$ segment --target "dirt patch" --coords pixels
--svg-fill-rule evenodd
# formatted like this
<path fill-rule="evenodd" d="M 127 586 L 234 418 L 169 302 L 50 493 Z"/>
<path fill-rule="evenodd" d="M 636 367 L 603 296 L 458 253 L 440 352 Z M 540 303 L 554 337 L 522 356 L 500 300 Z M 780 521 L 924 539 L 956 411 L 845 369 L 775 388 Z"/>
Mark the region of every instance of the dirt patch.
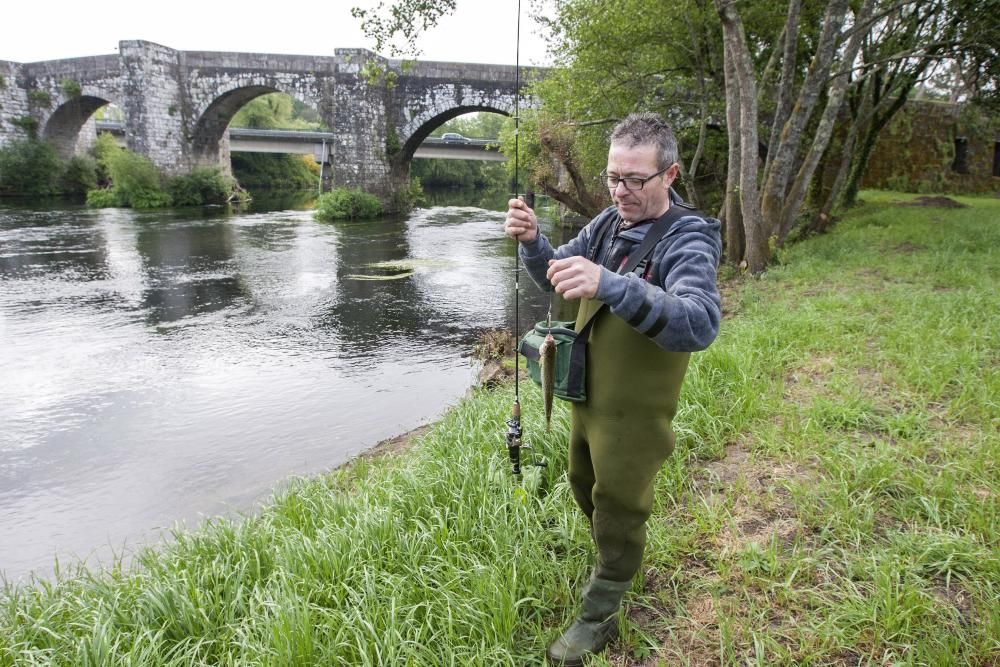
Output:
<path fill-rule="evenodd" d="M 828 395 L 827 380 L 836 368 L 836 361 L 832 356 L 812 356 L 804 365 L 789 371 L 785 377 L 783 398 L 786 402 L 804 405 L 809 405 L 817 396 Z"/>
<path fill-rule="evenodd" d="M 719 280 L 718 287 L 720 293 L 722 313 L 723 319 L 728 319 L 738 313 L 739 309 L 739 302 L 738 295 L 742 285 L 742 281 L 739 277 L 726 280 Z"/>
<path fill-rule="evenodd" d="M 965 208 L 968 206 L 946 196 L 921 196 L 911 201 L 905 202 L 899 202 L 899 205 L 906 206 L 916 206 L 927 207 L 948 208 L 954 209 L 961 208 Z"/>
<path fill-rule="evenodd" d="M 903 254 L 910 254 L 927 249 L 926 247 L 919 244 L 912 243 L 907 241 L 896 245 L 893 249 L 895 252 Z"/>
<path fill-rule="evenodd" d="M 399 435 L 381 441 L 374 446 L 342 464 L 339 468 L 348 468 L 356 461 L 361 460 L 373 460 L 389 456 L 395 456 L 410 449 L 416 441 L 430 430 L 435 424 L 426 424 Z"/>
<path fill-rule="evenodd" d="M 960 623 L 964 626 L 968 625 L 975 621 L 975 611 L 974 606 L 967 592 L 954 582 L 942 582 L 930 589 L 939 603 L 953 607 L 958 614 Z"/>

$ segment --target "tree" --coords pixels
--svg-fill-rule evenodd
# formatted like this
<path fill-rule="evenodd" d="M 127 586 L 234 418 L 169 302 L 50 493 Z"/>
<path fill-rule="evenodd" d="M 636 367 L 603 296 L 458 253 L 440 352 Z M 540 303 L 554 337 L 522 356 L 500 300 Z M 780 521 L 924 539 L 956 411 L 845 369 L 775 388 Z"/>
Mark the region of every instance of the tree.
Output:
<path fill-rule="evenodd" d="M 968 99 L 997 101 L 1000 0 L 880 0 L 788 0 L 784 4 L 725 0 L 678 0 L 668 12 L 652 12 L 640 1 L 554 0 L 554 15 L 536 18 L 547 28 L 558 67 L 530 90 L 543 102 L 540 112 L 530 116 L 531 140 L 520 133 L 523 155 L 541 189 L 581 213 L 592 214 L 605 200 L 589 176 L 600 171 L 605 155 L 607 131 L 616 120 L 633 110 L 656 110 L 672 121 L 691 161 L 681 163 L 689 198 L 704 206 L 703 195 L 696 186 L 713 126 L 726 125 L 728 141 L 725 195 L 720 215 L 726 224 L 727 258 L 756 273 L 766 269 L 775 245 L 783 243 L 797 227 L 807 204 L 819 209 L 818 219 L 827 220 L 835 206 L 853 201 L 879 133 L 939 61 L 954 62 Z M 832 190 L 820 187 L 824 166 L 837 167 Z M 453 1 L 438 6 L 428 15 L 432 22 L 455 7 Z M 413 10 L 431 3 L 408 0 L 397 4 Z M 393 22 L 381 22 L 378 38 L 385 39 Z M 403 32 L 413 46 L 419 31 Z"/>
<path fill-rule="evenodd" d="M 231 126 L 256 129 L 318 130 L 326 129 L 318 113 L 305 104 L 283 93 L 270 93 L 255 98 L 246 104 L 236 113 L 231 122 Z"/>
<path fill-rule="evenodd" d="M 704 1 L 681 0 L 671 12 L 649 12 L 647 3 L 634 0 L 595 3 L 589 0 L 564 0 L 555 4 L 555 16 L 538 18 L 545 28 L 558 67 L 531 89 L 545 107 L 537 128 L 543 132 L 540 158 L 554 162 L 567 177 L 560 181 L 566 189 L 547 192 L 559 200 L 608 202 L 607 194 L 596 178 L 607 160 L 607 135 L 614 123 L 632 111 L 653 110 L 669 119 L 677 132 L 681 149 L 682 185 L 689 200 L 698 205 L 706 205 L 698 184 L 706 158 L 709 128 L 722 112 L 722 59 L 712 50 L 720 35 L 717 22 Z M 574 171 L 589 178 L 588 192 L 580 192 Z M 589 215 L 596 211 L 575 209 Z"/>
<path fill-rule="evenodd" d="M 351 11 L 353 17 L 361 20 L 361 29 L 376 42 L 374 50 L 378 53 L 388 52 L 392 56 L 410 55 L 414 56 L 419 55 L 420 51 L 416 44 L 417 39 L 422 33 L 435 26 L 440 19 L 455 10 L 457 0 L 397 0 L 388 6 L 381 0 L 376 8 L 370 10 L 357 7 L 353 7 Z"/>

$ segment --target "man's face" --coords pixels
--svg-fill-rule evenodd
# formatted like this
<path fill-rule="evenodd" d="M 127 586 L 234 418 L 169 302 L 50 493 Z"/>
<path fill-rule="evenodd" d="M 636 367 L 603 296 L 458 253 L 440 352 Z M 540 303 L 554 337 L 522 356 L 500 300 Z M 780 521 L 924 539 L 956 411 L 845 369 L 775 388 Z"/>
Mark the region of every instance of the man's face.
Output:
<path fill-rule="evenodd" d="M 645 220 L 658 218 L 664 214 L 669 207 L 669 187 L 677 175 L 679 168 L 677 164 L 673 164 L 661 175 L 647 181 L 641 190 L 628 190 L 622 181 L 611 191 L 613 201 L 623 219 L 628 222 L 635 223 Z M 612 143 L 609 150 L 607 166 L 607 175 L 620 178 L 631 177 L 645 178 L 660 171 L 657 159 L 658 149 L 653 145 L 643 145 L 629 146 L 619 143 Z"/>

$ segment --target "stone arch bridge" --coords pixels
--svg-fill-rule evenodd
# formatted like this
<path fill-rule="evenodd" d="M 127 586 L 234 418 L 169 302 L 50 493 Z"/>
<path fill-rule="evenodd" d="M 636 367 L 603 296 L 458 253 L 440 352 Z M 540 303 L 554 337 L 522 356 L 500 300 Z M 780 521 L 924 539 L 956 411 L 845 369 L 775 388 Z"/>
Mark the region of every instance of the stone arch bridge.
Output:
<path fill-rule="evenodd" d="M 365 49 L 336 49 L 332 57 L 180 51 L 146 41 L 120 41 L 118 54 L 28 63 L 0 62 L 0 144 L 35 134 L 52 142 L 63 157 L 71 156 L 94 132 L 92 113 L 110 102 L 123 109 L 127 147 L 148 157 L 167 174 L 184 173 L 197 166 L 229 166 L 228 125 L 235 113 L 254 97 L 275 92 L 285 93 L 316 109 L 333 134 L 330 144 L 331 181 L 335 185 L 366 190 L 387 199 L 408 180 L 409 162 L 420 143 L 442 122 L 471 111 L 489 111 L 510 115 L 515 110 L 516 74 L 514 66 L 385 59 Z M 522 80 L 545 75 L 541 68 L 522 68 Z M 521 98 L 521 107 L 532 106 L 532 99 Z M 374 69 L 383 72 L 375 78 L 365 75 Z"/>

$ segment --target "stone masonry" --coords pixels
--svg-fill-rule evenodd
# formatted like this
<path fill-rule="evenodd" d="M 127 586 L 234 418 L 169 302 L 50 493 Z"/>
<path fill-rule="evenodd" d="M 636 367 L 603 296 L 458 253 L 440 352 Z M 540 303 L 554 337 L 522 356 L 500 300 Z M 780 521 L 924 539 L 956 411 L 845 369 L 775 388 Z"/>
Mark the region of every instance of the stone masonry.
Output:
<path fill-rule="evenodd" d="M 413 151 L 436 127 L 453 117 L 472 111 L 514 112 L 516 71 L 512 66 L 389 60 L 363 49 L 336 49 L 331 57 L 238 53 L 180 51 L 146 41 L 121 41 L 118 54 L 32 63 L 0 62 L 0 145 L 35 134 L 52 142 L 63 157 L 68 157 L 89 143 L 84 134 L 93 132 L 92 114 L 110 102 L 124 110 L 127 147 L 149 158 L 166 173 L 174 175 L 203 165 L 229 167 L 228 124 L 239 109 L 256 96 L 282 91 L 316 109 L 335 136 L 332 148 L 332 185 L 363 189 L 387 200 L 406 182 Z M 544 70 L 527 70 L 528 76 L 543 76 Z M 531 99 L 521 99 L 521 106 L 531 105 Z"/>

